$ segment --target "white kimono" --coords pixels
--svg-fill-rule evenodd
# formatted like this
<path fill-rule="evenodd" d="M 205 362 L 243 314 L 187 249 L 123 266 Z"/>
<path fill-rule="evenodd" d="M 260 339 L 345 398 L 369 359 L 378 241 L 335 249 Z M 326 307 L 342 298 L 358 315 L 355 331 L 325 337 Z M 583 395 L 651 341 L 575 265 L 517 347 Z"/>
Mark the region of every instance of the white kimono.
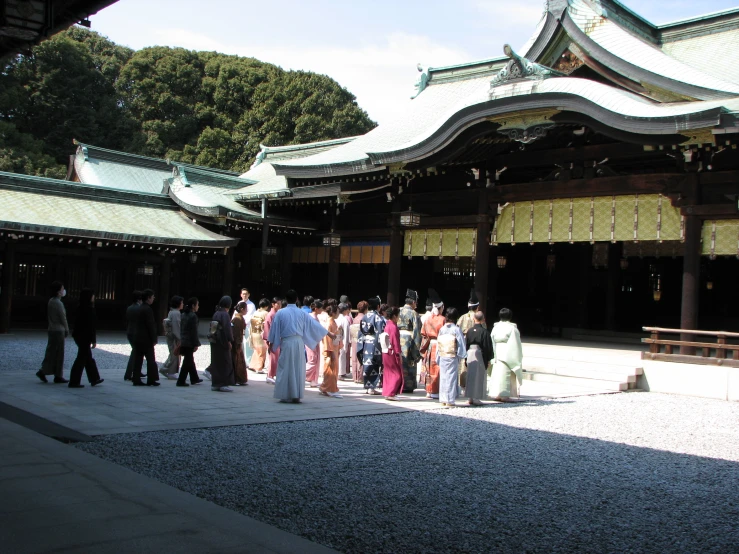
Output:
<path fill-rule="evenodd" d="M 342 347 L 339 352 L 338 371 L 339 376 L 343 376 L 349 373 L 346 353 L 348 348 L 350 348 L 350 343 L 349 328 L 351 321 L 346 316 L 339 314 L 335 319 L 338 329 L 338 334 L 342 340 Z"/>
<path fill-rule="evenodd" d="M 491 377 L 488 381 L 489 396 L 495 398 L 509 398 L 513 396 L 519 396 L 518 390 L 522 381 L 522 345 L 519 331 L 516 325 L 510 322 L 500 321 L 494 324 L 491 335 L 495 357 Z"/>
<path fill-rule="evenodd" d="M 280 347 L 280 353 L 277 370 L 274 394 L 275 398 L 286 401 L 302 399 L 304 395 L 306 371 L 306 361 L 305 348 L 314 349 L 322 338 L 327 335 L 327 330 L 308 314 L 293 304 L 291 304 L 276 313 L 271 326 L 268 340 L 273 351 Z"/>

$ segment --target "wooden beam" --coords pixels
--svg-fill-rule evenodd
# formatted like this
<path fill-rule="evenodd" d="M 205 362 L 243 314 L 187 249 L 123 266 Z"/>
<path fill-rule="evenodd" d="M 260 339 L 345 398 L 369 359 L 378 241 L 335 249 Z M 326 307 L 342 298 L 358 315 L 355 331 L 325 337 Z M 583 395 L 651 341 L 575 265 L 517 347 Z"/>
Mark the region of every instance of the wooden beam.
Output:
<path fill-rule="evenodd" d="M 491 189 L 490 200 L 500 202 L 533 200 L 542 199 L 620 195 L 629 194 L 662 193 L 666 192 L 668 188 L 680 185 L 685 179 L 685 174 L 663 174 L 643 174 L 585 179 L 573 179 L 565 181 L 552 181 L 525 183 L 510 185 L 496 186 Z"/>
<path fill-rule="evenodd" d="M 736 203 L 728 204 L 711 204 L 688 206 L 680 207 L 681 214 L 685 216 L 696 216 L 702 219 L 739 219 L 739 209 Z"/>
<path fill-rule="evenodd" d="M 494 157 L 489 161 L 489 166 L 498 169 L 505 167 L 553 166 L 559 164 L 592 160 L 598 162 L 606 158 L 613 159 L 632 157 L 648 156 L 653 157 L 656 151 L 645 151 L 643 144 L 613 143 L 611 144 L 593 145 L 537 151 L 529 150 Z"/>

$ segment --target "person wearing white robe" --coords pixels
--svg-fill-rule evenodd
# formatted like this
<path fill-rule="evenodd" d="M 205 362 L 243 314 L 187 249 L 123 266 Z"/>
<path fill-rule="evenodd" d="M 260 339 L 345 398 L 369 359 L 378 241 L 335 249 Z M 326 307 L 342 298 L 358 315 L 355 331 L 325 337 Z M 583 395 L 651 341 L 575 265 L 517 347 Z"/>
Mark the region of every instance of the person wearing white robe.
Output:
<path fill-rule="evenodd" d="M 330 333 L 314 319 L 296 306 L 297 294 L 293 289 L 286 293 L 287 307 L 278 311 L 275 315 L 269 333 L 268 341 L 272 350 L 280 349 L 275 385 L 274 396 L 282 402 L 300 403 L 304 395 L 305 386 L 306 368 L 305 348 L 314 349 L 320 340 L 325 336 Z"/>
<path fill-rule="evenodd" d="M 499 311 L 500 321 L 495 323 L 491 332 L 495 357 L 490 378 L 488 382 L 489 386 L 488 394 L 493 400 L 505 402 L 514 396 L 519 396 L 519 389 L 522 382 L 522 345 L 519 331 L 514 323 L 509 322 L 512 316 L 511 310 L 504 308 Z"/>
<path fill-rule="evenodd" d="M 458 311 L 454 308 L 448 308 L 446 312 L 446 324 L 438 331 L 436 355 L 436 362 L 439 367 L 439 400 L 443 407 L 453 407 L 461 391 L 458 378 L 460 361 L 465 359 L 467 354 L 465 339 L 460 329 L 456 324 L 458 317 Z"/>
<path fill-rule="evenodd" d="M 240 294 L 242 301 L 246 302 L 247 308 L 246 314 L 244 315 L 244 319 L 246 326 L 243 342 L 243 350 L 247 368 L 248 368 L 253 354 L 253 350 L 250 345 L 251 320 L 256 311 L 256 306 L 249 298 L 250 294 L 247 288 L 242 288 Z"/>

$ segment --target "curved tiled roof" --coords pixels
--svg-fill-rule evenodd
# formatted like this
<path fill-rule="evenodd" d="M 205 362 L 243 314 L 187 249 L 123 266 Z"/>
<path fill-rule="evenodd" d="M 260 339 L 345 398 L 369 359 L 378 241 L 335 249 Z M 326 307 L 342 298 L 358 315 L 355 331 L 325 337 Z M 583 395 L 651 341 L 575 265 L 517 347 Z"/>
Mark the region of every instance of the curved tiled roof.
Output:
<path fill-rule="evenodd" d="M 164 195 L 140 193 L 110 188 L 101 191 L 98 187 L 64 181 L 0 172 L 0 186 L 3 201 L 0 205 L 0 228 L 33 233 L 167 246 L 187 246 L 221 248 L 236 245 L 239 240 L 216 234 L 198 225 L 179 211 Z"/>

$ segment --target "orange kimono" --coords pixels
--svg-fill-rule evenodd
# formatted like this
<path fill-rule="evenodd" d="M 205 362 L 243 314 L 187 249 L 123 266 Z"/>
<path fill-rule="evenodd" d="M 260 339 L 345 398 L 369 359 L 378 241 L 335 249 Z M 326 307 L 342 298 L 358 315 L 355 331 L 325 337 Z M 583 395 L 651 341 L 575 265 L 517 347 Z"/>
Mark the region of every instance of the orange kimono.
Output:
<path fill-rule="evenodd" d="M 338 393 L 339 390 L 337 382 L 338 378 L 338 358 L 341 347 L 341 340 L 337 345 L 327 334 L 322 340 L 322 346 L 321 350 L 323 358 L 323 380 L 319 390 L 323 394 L 332 393 Z M 338 327 L 334 318 L 330 317 L 324 326 L 330 333 L 338 334 Z"/>
<path fill-rule="evenodd" d="M 266 360 L 267 350 L 267 346 L 263 338 L 264 322 L 268 313 L 265 309 L 260 309 L 252 316 L 251 323 L 250 342 L 249 344 L 253 350 L 253 353 L 249 365 L 249 369 L 258 373 L 264 373 L 264 368 Z"/>
<path fill-rule="evenodd" d="M 431 340 L 430 345 L 426 354 L 425 360 L 428 373 L 426 381 L 426 393 L 438 398 L 439 390 L 439 374 L 440 370 L 436 360 L 437 338 L 439 330 L 443 327 L 446 322 L 446 318 L 442 315 L 432 316 L 427 319 L 422 328 L 421 332 L 422 336 L 429 337 Z"/>

